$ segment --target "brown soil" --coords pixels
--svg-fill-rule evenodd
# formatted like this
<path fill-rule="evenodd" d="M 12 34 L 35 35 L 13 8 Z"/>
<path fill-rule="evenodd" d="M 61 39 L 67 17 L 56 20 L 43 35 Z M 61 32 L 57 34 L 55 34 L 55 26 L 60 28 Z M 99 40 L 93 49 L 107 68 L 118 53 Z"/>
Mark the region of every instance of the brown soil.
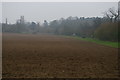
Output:
<path fill-rule="evenodd" d="M 3 78 L 37 78 L 64 78 L 113 78 L 117 77 L 118 73 L 117 58 L 118 53 L 118 49 L 116 48 L 109 47 L 89 42 L 77 40 L 76 39 L 66 38 L 58 36 L 52 35 L 44 35 L 20 34 L 3 34 L 3 55 L 2 53 L 3 59 L 3 63 L 2 67 L 3 75 L 2 73 Z"/>

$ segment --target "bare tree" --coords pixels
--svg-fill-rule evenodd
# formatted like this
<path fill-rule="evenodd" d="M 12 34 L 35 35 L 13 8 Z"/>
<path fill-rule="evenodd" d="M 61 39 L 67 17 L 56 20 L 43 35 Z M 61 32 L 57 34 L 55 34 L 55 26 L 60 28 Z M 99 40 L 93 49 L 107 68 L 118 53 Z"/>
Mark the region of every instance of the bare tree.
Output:
<path fill-rule="evenodd" d="M 113 15 L 106 11 L 107 12 L 104 12 L 105 17 L 112 22 L 113 20 L 114 15 L 113 17 Z"/>
<path fill-rule="evenodd" d="M 120 20 L 120 0 L 118 3 L 118 15 L 119 13 L 118 17 L 119 22 Z"/>
<path fill-rule="evenodd" d="M 108 11 L 104 12 L 105 17 L 107 17 L 111 22 L 115 22 L 119 20 L 120 16 L 120 0 L 118 3 L 118 9 L 116 11 L 114 7 L 108 9 Z"/>
<path fill-rule="evenodd" d="M 120 14 L 119 8 L 118 10 L 113 9 L 115 8 L 110 8 L 109 11 L 111 14 L 114 20 L 114 22 L 116 22 Z"/>

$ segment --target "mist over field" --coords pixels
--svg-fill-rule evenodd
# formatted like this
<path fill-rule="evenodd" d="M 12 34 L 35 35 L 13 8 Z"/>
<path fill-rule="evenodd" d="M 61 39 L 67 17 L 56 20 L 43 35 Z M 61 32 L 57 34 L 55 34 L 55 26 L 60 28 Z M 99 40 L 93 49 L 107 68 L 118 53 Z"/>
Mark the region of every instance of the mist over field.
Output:
<path fill-rule="evenodd" d="M 104 2 L 106 3 L 100 2 L 82 2 L 74 3 L 76 2 L 67 3 L 59 2 L 47 3 L 23 2 L 3 2 L 2 5 L 2 22 L 0 23 L 0 27 L 2 39 L 2 79 L 11 78 L 26 78 L 24 79 L 31 78 L 119 78 L 119 57 L 118 53 L 119 45 L 118 47 L 119 41 L 119 35 L 120 31 L 118 27 L 120 23 L 120 8 L 119 6 L 120 2 Z"/>

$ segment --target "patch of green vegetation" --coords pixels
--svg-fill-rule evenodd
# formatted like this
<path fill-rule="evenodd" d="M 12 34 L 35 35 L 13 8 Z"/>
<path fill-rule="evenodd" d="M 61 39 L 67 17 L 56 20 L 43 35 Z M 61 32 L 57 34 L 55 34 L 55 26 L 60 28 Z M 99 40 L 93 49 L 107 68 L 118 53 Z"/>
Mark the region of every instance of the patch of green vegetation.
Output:
<path fill-rule="evenodd" d="M 77 39 L 80 40 L 82 40 L 92 42 L 99 44 L 100 44 L 112 47 L 116 48 L 120 48 L 120 46 L 117 45 L 120 45 L 120 42 L 116 42 L 106 41 L 99 40 L 91 38 L 83 38 L 76 36 L 64 36 L 64 37 Z"/>

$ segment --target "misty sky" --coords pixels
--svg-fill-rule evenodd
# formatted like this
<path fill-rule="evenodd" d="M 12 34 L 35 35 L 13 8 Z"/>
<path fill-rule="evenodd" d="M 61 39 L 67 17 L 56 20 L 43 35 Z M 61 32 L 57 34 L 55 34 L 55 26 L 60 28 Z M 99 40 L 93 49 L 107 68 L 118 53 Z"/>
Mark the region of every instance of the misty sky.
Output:
<path fill-rule="evenodd" d="M 8 18 L 8 22 L 13 23 L 15 23 L 17 19 L 19 19 L 22 14 L 24 16 L 26 21 L 32 21 L 39 22 L 43 23 L 44 20 L 47 20 L 48 22 L 56 19 L 60 19 L 61 17 L 66 18 L 70 16 L 76 17 L 74 16 L 81 17 L 83 16 L 86 17 L 103 16 L 103 12 L 107 11 L 109 8 L 114 7 L 115 7 L 116 10 L 118 6 L 117 2 L 70 2 L 72 3 L 68 2 L 46 2 L 48 3 L 44 2 L 3 2 L 2 5 L 2 22 L 5 22 L 5 18 Z"/>

